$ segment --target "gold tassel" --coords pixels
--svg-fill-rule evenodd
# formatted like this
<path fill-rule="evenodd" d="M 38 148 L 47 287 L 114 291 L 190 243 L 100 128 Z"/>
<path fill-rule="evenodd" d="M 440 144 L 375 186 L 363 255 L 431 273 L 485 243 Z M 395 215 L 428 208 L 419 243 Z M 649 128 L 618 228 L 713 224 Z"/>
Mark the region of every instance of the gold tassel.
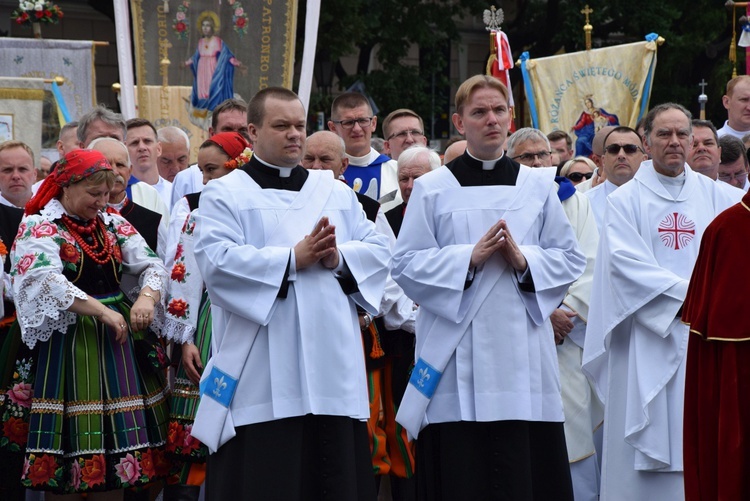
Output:
<path fill-rule="evenodd" d="M 375 325 L 374 321 L 368 326 L 372 339 L 372 348 L 369 356 L 373 359 L 378 359 L 385 355 L 380 342 L 379 334 Z"/>

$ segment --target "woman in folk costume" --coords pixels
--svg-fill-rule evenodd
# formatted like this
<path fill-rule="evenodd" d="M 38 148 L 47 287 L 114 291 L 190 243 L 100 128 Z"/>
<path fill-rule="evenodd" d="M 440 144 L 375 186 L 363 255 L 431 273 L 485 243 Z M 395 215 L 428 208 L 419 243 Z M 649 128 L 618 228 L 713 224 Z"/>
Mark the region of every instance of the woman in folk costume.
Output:
<path fill-rule="evenodd" d="M 1 364 L 13 364 L 1 373 L 10 374 L 0 406 L 3 436 L 0 445 L 25 456 L 20 482 L 27 488 L 63 494 L 89 493 L 87 500 L 123 499 L 123 488 L 142 486 L 168 473 L 169 465 L 163 451 L 168 413 L 162 368 L 167 360 L 148 326 L 160 325 L 163 312 L 161 298 L 166 288 L 167 274 L 159 259 L 132 226 L 119 215 L 103 212 L 116 175 L 101 152 L 80 149 L 66 154 L 29 203 L 11 254 L 13 265 L 11 273 L 20 336 Z M 124 297 L 119 287 L 123 271 L 139 276 L 140 291 L 136 291 L 134 304 Z M 49 494 L 47 500 L 59 499 Z"/>
<path fill-rule="evenodd" d="M 190 434 L 200 396 L 199 391 L 200 372 L 209 358 L 212 327 L 211 304 L 193 254 L 195 223 L 195 212 L 199 205 L 200 192 L 185 196 L 178 204 L 189 206 L 189 212 L 184 223 L 175 255 L 168 289 L 166 321 L 161 335 L 181 345 L 181 360 L 177 368 L 170 416 L 167 452 L 180 459 L 165 491 L 165 501 L 176 500 L 198 499 L 199 487 L 205 479 L 205 462 L 208 449 Z M 247 162 L 252 154 L 249 144 L 243 136 L 235 132 L 224 132 L 213 136 L 201 145 L 198 155 L 198 165 L 203 174 L 203 184 L 225 175 Z"/>

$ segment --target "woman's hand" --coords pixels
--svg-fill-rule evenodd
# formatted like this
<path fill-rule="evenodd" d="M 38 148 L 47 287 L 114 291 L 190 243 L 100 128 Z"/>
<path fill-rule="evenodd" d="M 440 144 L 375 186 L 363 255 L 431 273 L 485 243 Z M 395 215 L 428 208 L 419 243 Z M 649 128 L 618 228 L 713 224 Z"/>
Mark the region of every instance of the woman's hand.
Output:
<path fill-rule="evenodd" d="M 150 324 L 153 319 L 155 302 L 150 297 L 146 296 L 139 296 L 133 305 L 130 313 L 131 325 L 134 331 L 138 331 L 145 330 Z"/>
<path fill-rule="evenodd" d="M 126 342 L 129 331 L 128 326 L 124 318 L 120 313 L 109 308 L 105 308 L 100 317 L 100 321 L 106 325 L 116 333 L 116 341 L 121 344 Z"/>
<path fill-rule="evenodd" d="M 196 346 L 191 343 L 184 343 L 182 346 L 182 365 L 188 377 L 196 386 L 200 384 L 201 373 L 203 369 L 203 365 L 200 358 L 200 353 Z"/>

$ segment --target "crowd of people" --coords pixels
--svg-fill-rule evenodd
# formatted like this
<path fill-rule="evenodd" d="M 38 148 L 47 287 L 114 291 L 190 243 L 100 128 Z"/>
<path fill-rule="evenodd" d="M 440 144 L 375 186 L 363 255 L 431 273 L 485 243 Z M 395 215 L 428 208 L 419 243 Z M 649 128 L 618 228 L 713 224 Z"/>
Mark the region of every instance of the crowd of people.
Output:
<path fill-rule="evenodd" d="M 348 91 L 333 101 L 327 130 L 307 135 L 306 109 L 291 90 L 267 87 L 249 100 L 227 99 L 214 109 L 207 139 L 189 166 L 189 137 L 178 127 L 157 128 L 145 118 L 128 119 L 100 105 L 61 129 L 56 163 L 36 166 L 31 148 L 16 140 L 0 144 L 0 253 L 4 264 L 0 368 L 0 499 L 18 501 L 33 491 L 46 491 L 46 499 L 150 499 L 161 490 L 165 501 L 204 499 L 373 500 L 380 496 L 397 501 L 482 499 L 533 500 L 748 499 L 746 435 L 750 417 L 744 391 L 750 355 L 737 288 L 747 276 L 738 261 L 750 219 L 747 148 L 750 131 L 750 76 L 730 80 L 724 102 L 729 118 L 721 130 L 675 103 L 658 103 L 636 126 L 606 125 L 595 131 L 590 154 L 577 156 L 569 133 L 523 128 L 510 134 L 509 90 L 495 78 L 478 74 L 460 84 L 452 124 L 459 135 L 440 155 L 428 147 L 422 116 L 399 108 L 382 119 L 382 143 L 374 135 L 378 121 L 366 96 Z"/>

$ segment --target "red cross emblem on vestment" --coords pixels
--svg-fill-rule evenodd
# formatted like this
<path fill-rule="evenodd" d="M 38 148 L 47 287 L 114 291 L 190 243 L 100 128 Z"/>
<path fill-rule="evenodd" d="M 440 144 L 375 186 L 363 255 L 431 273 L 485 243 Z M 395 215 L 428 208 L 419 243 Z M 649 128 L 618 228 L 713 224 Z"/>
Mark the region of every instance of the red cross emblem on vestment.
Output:
<path fill-rule="evenodd" d="M 677 250 L 686 246 L 695 238 L 695 223 L 683 214 L 675 212 L 667 215 L 658 225 L 658 233 L 661 240 L 665 246 Z"/>

